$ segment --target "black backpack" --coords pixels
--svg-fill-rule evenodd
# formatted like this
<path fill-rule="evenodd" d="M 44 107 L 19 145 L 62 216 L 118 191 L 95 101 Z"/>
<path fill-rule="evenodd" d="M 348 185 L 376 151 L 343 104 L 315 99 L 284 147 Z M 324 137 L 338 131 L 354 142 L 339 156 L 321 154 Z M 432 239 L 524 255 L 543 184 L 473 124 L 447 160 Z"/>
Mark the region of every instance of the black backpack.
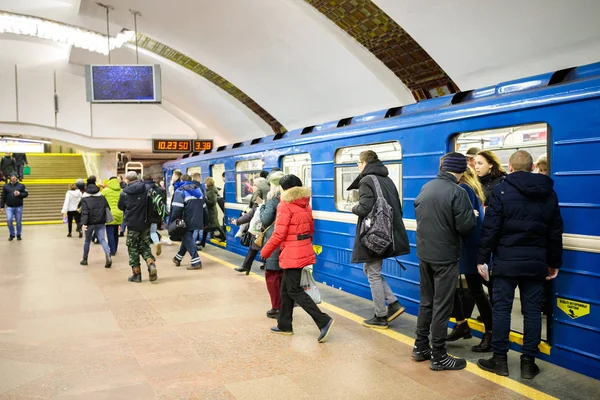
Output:
<path fill-rule="evenodd" d="M 376 192 L 376 200 L 372 209 L 362 222 L 359 233 L 361 243 L 368 249 L 377 255 L 382 255 L 388 250 L 390 246 L 394 247 L 393 226 L 393 209 L 386 200 L 383 195 L 378 179 L 371 175 L 369 175 L 374 184 Z"/>

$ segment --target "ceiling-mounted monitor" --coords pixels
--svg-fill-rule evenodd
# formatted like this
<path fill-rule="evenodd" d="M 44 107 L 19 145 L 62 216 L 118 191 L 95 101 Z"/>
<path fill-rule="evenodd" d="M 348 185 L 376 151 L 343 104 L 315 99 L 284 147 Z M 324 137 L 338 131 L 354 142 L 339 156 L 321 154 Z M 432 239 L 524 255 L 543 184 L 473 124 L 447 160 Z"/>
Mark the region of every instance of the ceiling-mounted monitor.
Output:
<path fill-rule="evenodd" d="M 96 103 L 160 103 L 162 99 L 161 82 L 161 72 L 160 65 L 85 65 L 87 102 Z"/>

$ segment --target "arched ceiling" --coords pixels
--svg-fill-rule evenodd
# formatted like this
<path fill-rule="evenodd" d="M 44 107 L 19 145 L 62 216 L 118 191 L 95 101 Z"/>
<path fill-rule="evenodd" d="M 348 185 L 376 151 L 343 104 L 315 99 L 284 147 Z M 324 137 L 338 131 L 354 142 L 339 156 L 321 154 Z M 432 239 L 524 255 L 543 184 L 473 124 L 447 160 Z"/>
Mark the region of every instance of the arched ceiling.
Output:
<path fill-rule="evenodd" d="M 426 2 L 417 0 L 180 0 L 173 2 L 157 0 L 103 0 L 115 8 L 111 13 L 111 34 L 134 27 L 130 9 L 141 11 L 138 28 L 141 34 L 140 63 L 161 63 L 163 71 L 163 108 L 187 124 L 201 136 L 211 135 L 224 142 L 237 142 L 269 134 L 282 129 L 289 130 L 413 102 L 432 87 L 447 82 L 451 90 L 466 90 L 554 70 L 600 61 L 600 25 L 596 21 L 600 8 L 599 0 L 508 0 L 492 3 L 475 0 L 448 0 L 441 2 Z M 9 63 L 58 66 L 81 74 L 81 65 L 107 62 L 106 57 L 83 50 L 0 34 L 0 64 Z M 105 13 L 91 0 L 0 0 L 0 10 L 36 16 L 100 32 L 106 30 Z M 134 46 L 128 45 L 112 53 L 114 63 L 135 63 Z"/>

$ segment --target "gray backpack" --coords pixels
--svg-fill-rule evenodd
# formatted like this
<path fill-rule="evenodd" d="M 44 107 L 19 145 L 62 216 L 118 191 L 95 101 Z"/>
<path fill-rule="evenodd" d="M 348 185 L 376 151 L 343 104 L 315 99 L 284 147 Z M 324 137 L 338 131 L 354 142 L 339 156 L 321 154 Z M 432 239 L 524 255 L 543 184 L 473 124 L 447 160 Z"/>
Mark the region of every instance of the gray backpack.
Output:
<path fill-rule="evenodd" d="M 393 228 L 393 210 L 384 197 L 379 183 L 376 177 L 369 175 L 373 182 L 376 190 L 376 200 L 371 211 L 363 220 L 359 231 L 361 244 L 377 255 L 382 255 L 388 250 L 390 246 L 394 247 Z"/>

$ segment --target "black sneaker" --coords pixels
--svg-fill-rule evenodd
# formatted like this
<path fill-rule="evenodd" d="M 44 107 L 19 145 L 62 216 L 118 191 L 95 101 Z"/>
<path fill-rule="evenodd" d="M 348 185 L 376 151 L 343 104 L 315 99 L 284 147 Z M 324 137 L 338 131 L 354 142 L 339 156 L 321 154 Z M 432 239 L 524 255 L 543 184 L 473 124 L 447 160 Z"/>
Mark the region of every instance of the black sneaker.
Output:
<path fill-rule="evenodd" d="M 87 259 L 83 259 L 80 263 L 80 265 L 85 266 L 89 265 L 88 264 L 88 263 Z"/>
<path fill-rule="evenodd" d="M 532 379 L 540 373 L 539 367 L 535 363 L 535 358 L 530 356 L 521 355 L 521 378 L 526 379 Z"/>
<path fill-rule="evenodd" d="M 445 353 L 439 356 L 432 356 L 430 363 L 430 369 L 435 371 L 452 370 L 460 370 L 465 368 L 467 364 L 465 359 L 455 357 Z"/>
<path fill-rule="evenodd" d="M 174 260 L 172 260 L 175 266 L 178 267 L 182 264 L 181 263 L 180 260 L 179 260 L 175 258 L 172 259 Z"/>
<path fill-rule="evenodd" d="M 13 241 L 15 237 L 16 236 L 10 235 L 8 241 Z"/>
<path fill-rule="evenodd" d="M 388 324 L 387 317 L 380 317 L 374 316 L 374 317 L 368 320 L 363 320 L 363 325 L 370 328 L 381 329 L 388 329 Z"/>
<path fill-rule="evenodd" d="M 505 355 L 494 354 L 491 359 L 482 359 L 478 360 L 477 365 L 482 369 L 486 371 L 494 373 L 501 376 L 508 376 L 509 374 L 507 359 L 507 356 Z"/>
<path fill-rule="evenodd" d="M 334 319 L 332 318 L 331 318 L 327 325 L 322 329 L 320 330 L 320 334 L 318 338 L 318 342 L 320 343 L 324 342 L 328 335 L 331 331 L 331 329 L 334 323 Z"/>
<path fill-rule="evenodd" d="M 21 235 L 18 235 L 17 238 L 18 241 L 21 241 L 22 239 Z"/>
<path fill-rule="evenodd" d="M 266 312 L 266 316 L 269 318 L 275 319 L 279 319 L 278 318 L 280 314 L 280 310 L 278 309 L 271 309 Z"/>
<path fill-rule="evenodd" d="M 280 329 L 276 326 L 275 326 L 271 328 L 271 332 L 274 333 L 276 333 L 284 335 L 292 335 L 293 333 L 293 331 L 284 331 Z"/>
<path fill-rule="evenodd" d="M 446 341 L 452 342 L 461 339 L 461 338 L 468 339 L 472 338 L 472 333 L 470 328 L 467 322 L 463 322 L 463 323 L 456 325 L 455 326 L 452 331 L 451 334 L 446 337 Z"/>
<path fill-rule="evenodd" d="M 67 237 L 72 237 L 72 234 L 70 233 L 68 233 Z"/>
<path fill-rule="evenodd" d="M 397 301 L 388 306 L 388 310 L 387 321 L 388 323 L 391 322 L 405 312 L 405 307 Z"/>
<path fill-rule="evenodd" d="M 419 348 L 416 344 L 413 348 L 412 357 L 415 361 L 419 362 L 426 361 L 431 359 L 432 349 L 428 346 L 423 348 Z"/>

